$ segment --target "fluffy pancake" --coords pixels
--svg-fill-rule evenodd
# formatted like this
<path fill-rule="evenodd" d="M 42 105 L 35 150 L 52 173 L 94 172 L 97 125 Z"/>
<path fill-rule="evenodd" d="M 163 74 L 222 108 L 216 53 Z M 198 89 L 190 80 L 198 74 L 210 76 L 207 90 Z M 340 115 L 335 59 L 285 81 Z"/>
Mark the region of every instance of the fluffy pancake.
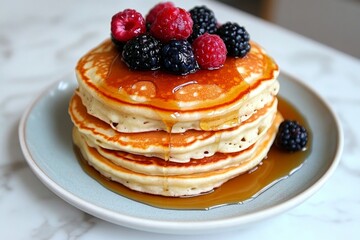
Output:
<path fill-rule="evenodd" d="M 79 86 L 69 104 L 69 113 L 74 124 L 73 139 L 85 160 L 103 175 L 134 190 L 152 194 L 167 196 L 193 196 L 211 191 L 230 179 L 251 170 L 265 158 L 271 146 L 282 118 L 277 111 L 277 94 L 279 90 L 278 76 L 279 70 L 277 65 L 257 43 L 251 41 L 251 51 L 243 58 L 228 58 L 222 68 L 215 70 L 201 70 L 185 76 L 173 75 L 162 70 L 148 71 L 131 71 L 121 60 L 121 56 L 110 40 L 106 40 L 81 58 L 76 67 L 77 82 Z"/>
<path fill-rule="evenodd" d="M 141 133 L 125 133 L 117 132 L 104 122 L 88 114 L 79 97 L 75 94 L 70 103 L 69 112 L 73 122 L 89 145 L 94 147 L 98 145 L 104 148 L 109 149 L 128 152 L 133 154 L 142 155 L 149 157 L 156 157 L 176 162 L 187 162 L 191 159 L 199 159 L 211 156 L 217 152 L 225 153 L 230 152 L 236 152 L 247 148 L 263 136 L 273 123 L 277 110 L 277 98 L 255 113 L 249 118 L 238 126 L 233 128 L 216 131 L 204 131 L 190 130 L 183 133 L 168 133 L 164 131 L 152 131 Z"/>
<path fill-rule="evenodd" d="M 132 71 L 121 61 L 119 53 L 109 39 L 107 40 L 81 58 L 76 67 L 77 78 L 79 85 L 79 95 L 89 114 L 94 116 L 109 124 L 119 132 L 139 132 L 161 130 L 172 132 L 184 132 L 189 129 L 202 130 L 217 130 L 231 128 L 237 126 L 250 117 L 255 112 L 273 100 L 279 89 L 279 85 L 276 79 L 279 72 L 277 65 L 258 44 L 251 42 L 251 51 L 243 58 L 228 58 L 223 67 L 215 71 L 200 70 L 195 73 L 184 76 L 179 76 L 167 73 L 161 70 L 155 71 Z"/>
<path fill-rule="evenodd" d="M 103 175 L 114 181 L 121 183 L 129 188 L 137 191 L 159 195 L 176 197 L 177 196 L 192 196 L 208 192 L 219 186 L 230 179 L 250 170 L 260 163 L 266 155 L 270 148 L 275 137 L 278 126 L 282 119 L 281 115 L 278 114 L 271 128 L 254 144 L 245 150 L 229 154 L 218 153 L 210 157 L 207 157 L 200 160 L 192 160 L 187 163 L 176 163 L 167 161 L 157 158 L 147 158 L 127 153 L 104 149 L 98 146 L 94 147 L 90 147 L 76 128 L 74 128 L 73 135 L 74 142 L 79 148 L 85 160 Z"/>

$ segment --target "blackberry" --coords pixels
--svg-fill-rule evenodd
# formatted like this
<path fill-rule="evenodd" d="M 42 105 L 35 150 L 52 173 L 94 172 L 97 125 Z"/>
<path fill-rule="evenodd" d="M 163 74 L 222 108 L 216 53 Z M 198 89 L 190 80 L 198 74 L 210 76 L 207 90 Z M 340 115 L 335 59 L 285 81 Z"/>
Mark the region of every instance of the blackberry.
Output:
<path fill-rule="evenodd" d="M 193 21 L 193 32 L 191 36 L 187 39 L 191 42 L 192 42 L 198 37 L 206 32 L 212 34 L 216 33 L 217 29 L 217 20 L 212 10 L 209 9 L 205 6 L 197 6 L 190 10 L 189 12 Z"/>
<path fill-rule="evenodd" d="M 163 46 L 161 53 L 162 61 L 162 65 L 164 69 L 174 73 L 184 75 L 194 72 L 198 69 L 198 65 L 195 58 L 192 48 L 189 42 L 185 40 L 172 40 L 167 44 Z"/>
<path fill-rule="evenodd" d="M 275 145 L 279 148 L 286 151 L 293 152 L 303 150 L 306 146 L 308 139 L 308 135 L 307 130 L 296 121 L 286 120 L 280 124 L 278 132 L 275 141 Z"/>
<path fill-rule="evenodd" d="M 201 26 L 196 24 L 197 25 L 193 25 L 193 29 L 192 29 L 193 31 L 189 38 L 188 39 L 189 42 L 192 43 L 200 36 L 204 34 L 205 32 L 206 34 L 206 29 Z"/>
<path fill-rule="evenodd" d="M 125 44 L 124 42 L 118 41 L 111 33 L 110 36 L 111 34 L 111 39 L 116 48 L 117 48 L 121 53 Z"/>
<path fill-rule="evenodd" d="M 240 26 L 236 23 L 235 23 L 228 22 L 219 27 L 219 28 L 217 32 L 218 34 L 223 40 L 227 48 L 228 54 L 229 56 L 238 57 L 243 57 L 249 52 L 251 47 L 249 43 L 250 37 L 249 33 L 248 33 L 244 27 Z"/>
<path fill-rule="evenodd" d="M 149 34 L 143 34 L 132 39 L 126 43 L 123 49 L 122 55 L 123 61 L 127 64 L 129 68 L 136 70 L 155 70 L 160 68 L 160 59 L 161 43 Z"/>

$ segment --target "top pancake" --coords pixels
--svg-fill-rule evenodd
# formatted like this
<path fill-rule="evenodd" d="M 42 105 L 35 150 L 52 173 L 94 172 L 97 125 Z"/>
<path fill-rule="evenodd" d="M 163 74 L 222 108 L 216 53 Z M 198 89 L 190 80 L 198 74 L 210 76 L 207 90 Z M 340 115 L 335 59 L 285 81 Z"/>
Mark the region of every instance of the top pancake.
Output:
<path fill-rule="evenodd" d="M 78 63 L 76 70 L 79 87 L 79 95 L 87 109 L 88 113 L 108 123 L 115 129 L 122 132 L 138 132 L 160 130 L 175 132 L 183 132 L 189 129 L 204 130 L 215 130 L 224 129 L 236 126 L 251 116 L 254 112 L 273 100 L 279 89 L 277 78 L 279 70 L 277 65 L 258 44 L 251 42 L 251 51 L 243 58 L 228 58 L 222 68 L 212 71 L 200 70 L 195 73 L 184 76 L 173 75 L 162 70 L 152 71 L 134 71 L 130 69 L 122 62 L 120 54 L 113 45 L 111 41 L 107 40 L 81 58 Z"/>

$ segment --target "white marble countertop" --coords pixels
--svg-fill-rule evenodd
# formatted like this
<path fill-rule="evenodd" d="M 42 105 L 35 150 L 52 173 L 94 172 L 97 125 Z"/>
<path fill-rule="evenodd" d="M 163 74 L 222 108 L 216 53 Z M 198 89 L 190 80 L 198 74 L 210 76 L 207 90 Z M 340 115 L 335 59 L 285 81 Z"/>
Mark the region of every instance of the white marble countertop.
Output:
<path fill-rule="evenodd" d="M 115 225 L 84 213 L 61 199 L 49 190 L 40 182 L 27 165 L 20 148 L 18 137 L 18 126 L 20 118 L 29 103 L 45 88 L 62 77 L 72 72 L 79 57 L 101 41 L 109 36 L 109 19 L 117 11 L 127 8 L 135 8 L 144 14 L 156 1 L 105 1 L 86 0 L 77 1 L 31 0 L 14 0 L 1 2 L 0 19 L 0 150 L 0 235 L 2 239 L 169 239 L 168 235 L 142 232 Z M 222 233 L 203 236 L 172 236 L 172 239 L 294 239 L 357 239 L 360 232 L 360 128 L 357 122 L 360 116 L 360 64 L 359 60 L 239 11 L 210 1 L 173 1 L 187 9 L 205 3 L 214 10 L 219 21 L 231 20 L 246 26 L 253 39 L 262 44 L 277 61 L 283 71 L 295 76 L 305 82 L 314 89 L 331 105 L 341 121 L 344 130 L 345 140 L 344 151 L 339 166 L 328 182 L 316 194 L 299 206 L 277 217 L 249 228 Z"/>

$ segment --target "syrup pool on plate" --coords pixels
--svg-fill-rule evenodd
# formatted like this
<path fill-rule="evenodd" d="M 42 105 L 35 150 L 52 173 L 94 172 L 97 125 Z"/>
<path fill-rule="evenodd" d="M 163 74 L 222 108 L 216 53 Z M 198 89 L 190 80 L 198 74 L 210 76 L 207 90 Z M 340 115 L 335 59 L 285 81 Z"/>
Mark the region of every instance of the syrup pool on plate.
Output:
<path fill-rule="evenodd" d="M 266 158 L 259 165 L 250 171 L 230 180 L 212 192 L 193 197 L 185 197 L 179 198 L 158 196 L 134 191 L 125 187 L 118 183 L 109 180 L 100 174 L 93 168 L 87 164 L 85 160 L 78 154 L 81 165 L 85 172 L 95 179 L 105 187 L 112 191 L 117 193 L 122 196 L 151 206 L 168 209 L 181 209 L 185 210 L 196 209 L 209 209 L 221 206 L 233 204 L 242 204 L 255 198 L 279 181 L 284 180 L 298 171 L 301 171 L 301 167 L 310 153 L 311 149 L 310 146 L 306 150 L 292 153 L 285 152 L 278 149 L 273 145 Z M 279 104 L 278 108 L 285 119 L 297 120 L 302 125 L 309 129 L 308 125 L 301 113 L 285 100 L 279 97 Z M 308 145 L 311 146 L 311 132 L 309 131 L 309 140 Z"/>

